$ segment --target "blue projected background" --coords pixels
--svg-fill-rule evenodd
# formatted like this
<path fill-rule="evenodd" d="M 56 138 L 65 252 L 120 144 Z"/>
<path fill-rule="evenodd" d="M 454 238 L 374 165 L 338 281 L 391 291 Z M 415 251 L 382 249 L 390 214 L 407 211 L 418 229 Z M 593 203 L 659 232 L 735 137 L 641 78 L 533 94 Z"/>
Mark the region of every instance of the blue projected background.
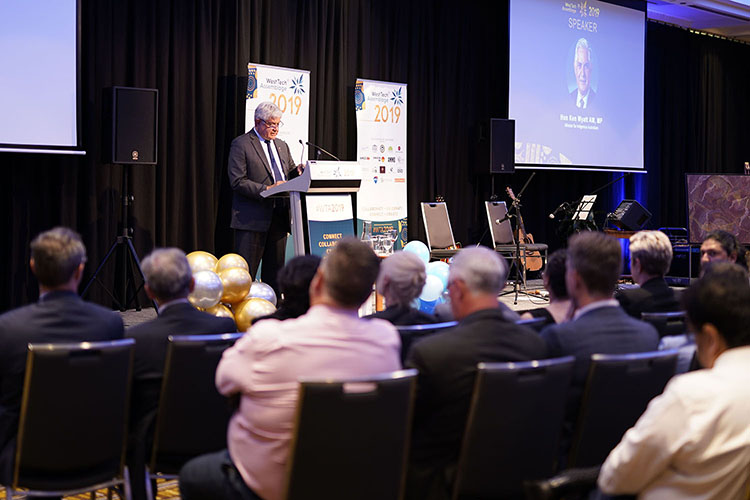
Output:
<path fill-rule="evenodd" d="M 510 89 L 509 118 L 516 120 L 516 164 L 568 169 L 643 170 L 643 130 L 645 13 L 595 0 L 510 0 Z M 577 85 L 574 64 L 576 44 L 582 37 L 590 47 L 591 71 L 589 81 L 592 97 L 585 110 L 576 106 Z"/>

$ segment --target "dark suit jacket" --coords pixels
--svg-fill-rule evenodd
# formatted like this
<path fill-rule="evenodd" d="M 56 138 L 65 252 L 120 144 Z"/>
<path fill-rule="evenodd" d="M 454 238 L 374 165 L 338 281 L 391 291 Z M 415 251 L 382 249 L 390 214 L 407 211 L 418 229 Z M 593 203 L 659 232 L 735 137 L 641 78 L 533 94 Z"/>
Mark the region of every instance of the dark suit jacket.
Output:
<path fill-rule="evenodd" d="M 265 199 L 260 196 L 265 187 L 274 184 L 271 167 L 266 157 L 264 150 L 266 146 L 253 130 L 234 139 L 231 144 L 228 165 L 228 173 L 231 186 L 233 190 L 231 228 L 252 231 L 267 231 L 270 226 L 274 203 L 273 199 Z M 273 140 L 281 163 L 280 167 L 288 179 L 295 177 L 296 171 L 296 164 L 292 158 L 288 145 L 281 139 Z"/>
<path fill-rule="evenodd" d="M 437 317 L 407 306 L 394 305 L 396 306 L 390 306 L 383 310 L 365 317 L 366 319 L 373 318 L 377 318 L 386 320 L 395 325 L 407 325 L 430 324 L 438 322 Z"/>
<path fill-rule="evenodd" d="M 429 336 L 413 344 L 404 366 L 419 369 L 417 394 L 412 442 L 408 498 L 431 498 L 434 493 L 434 481 L 439 479 L 446 467 L 456 464 L 465 427 L 478 362 L 522 361 L 546 358 L 546 346 L 537 333 L 530 329 L 506 320 L 500 307 L 476 312 L 464 318 L 455 328 Z"/>
<path fill-rule="evenodd" d="M 57 291 L 48 293 L 37 302 L 5 313 L 0 318 L 0 450 L 0 479 L 10 471 L 14 459 L 15 439 L 17 432 L 27 355 L 27 343 L 53 343 L 115 340 L 123 337 L 123 324 L 119 314 L 92 303 L 85 302 L 74 292 Z"/>
<path fill-rule="evenodd" d="M 621 354 L 654 351 L 658 349 L 659 339 L 657 331 L 652 325 L 628 316 L 622 308 L 615 306 L 607 306 L 587 312 L 576 319 L 565 323 L 551 325 L 544 328 L 540 334 L 547 343 L 550 357 L 572 355 L 576 358 L 572 383 L 566 407 L 565 426 L 561 442 L 561 460 L 567 453 L 579 408 L 592 354 Z"/>
<path fill-rule="evenodd" d="M 589 88 L 588 97 L 586 103 L 587 107 L 583 109 L 584 111 L 590 109 L 594 103 L 596 99 L 596 93 L 593 88 Z M 577 86 L 570 94 L 574 107 L 580 110 L 582 109 L 577 107 L 577 101 L 578 91 Z"/>
<path fill-rule="evenodd" d="M 642 286 L 618 291 L 615 296 L 624 310 L 631 316 L 640 319 L 642 312 L 668 312 L 677 311 L 681 308 L 673 289 L 669 287 L 663 277 L 658 277 L 645 282 Z"/>
<path fill-rule="evenodd" d="M 236 332 L 236 324 L 231 318 L 217 317 L 198 310 L 188 303 L 178 303 L 167 307 L 156 319 L 128 328 L 124 336 L 135 339 L 136 343 L 134 365 L 134 381 L 131 410 L 131 426 L 137 426 L 141 419 L 155 411 L 158 405 L 158 400 L 166 356 L 167 340 L 170 335 L 216 334 Z"/>

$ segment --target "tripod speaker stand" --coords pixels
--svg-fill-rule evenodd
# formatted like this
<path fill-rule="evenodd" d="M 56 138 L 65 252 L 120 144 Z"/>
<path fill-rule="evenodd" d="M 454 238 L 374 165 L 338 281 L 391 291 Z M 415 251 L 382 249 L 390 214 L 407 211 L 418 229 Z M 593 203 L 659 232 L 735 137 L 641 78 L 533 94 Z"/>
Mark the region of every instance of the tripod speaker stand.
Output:
<path fill-rule="evenodd" d="M 129 189 L 130 173 L 130 165 L 122 165 L 123 169 L 121 205 L 121 234 L 117 236 L 85 287 L 81 295 L 85 297 L 89 289 L 94 282 L 99 283 L 121 311 L 127 310 L 131 303 L 135 303 L 135 309 L 140 311 L 141 307 L 137 294 L 142 290 L 145 283 L 145 277 L 141 268 L 139 259 L 132 242 L 133 229 L 130 225 L 130 208 L 133 204 L 134 198 Z M 114 254 L 118 256 L 117 262 L 121 263 L 112 290 L 108 289 L 99 279 L 99 275 L 104 266 Z M 140 279 L 140 284 L 136 286 L 138 275 Z M 130 289 L 132 291 L 131 295 L 127 295 Z"/>

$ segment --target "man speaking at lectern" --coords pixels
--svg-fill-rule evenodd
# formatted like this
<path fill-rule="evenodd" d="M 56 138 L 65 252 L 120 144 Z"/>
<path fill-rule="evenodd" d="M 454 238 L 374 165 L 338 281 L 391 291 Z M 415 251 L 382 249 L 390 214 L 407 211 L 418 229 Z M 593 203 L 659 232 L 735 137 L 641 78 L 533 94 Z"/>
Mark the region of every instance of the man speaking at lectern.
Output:
<path fill-rule="evenodd" d="M 293 161 L 288 145 L 282 140 L 276 138 L 281 126 L 282 111 L 273 102 L 263 102 L 256 107 L 254 117 L 255 127 L 232 141 L 228 160 L 228 175 L 233 192 L 231 226 L 235 234 L 235 251 L 247 260 L 251 275 L 255 280 L 261 258 L 263 262 L 262 280 L 274 288 L 278 296 L 276 276 L 278 271 L 284 264 L 287 234 L 290 230 L 289 198 L 261 198 L 261 192 L 284 182 L 298 175 L 297 165 Z"/>

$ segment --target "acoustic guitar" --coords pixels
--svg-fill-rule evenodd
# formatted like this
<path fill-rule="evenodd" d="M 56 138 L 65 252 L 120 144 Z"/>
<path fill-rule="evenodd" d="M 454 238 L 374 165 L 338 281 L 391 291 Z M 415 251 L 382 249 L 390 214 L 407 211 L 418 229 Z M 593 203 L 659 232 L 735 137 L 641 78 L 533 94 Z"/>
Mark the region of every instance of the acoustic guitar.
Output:
<path fill-rule="evenodd" d="M 539 271 L 543 266 L 543 260 L 539 251 L 525 251 L 521 255 L 521 265 L 528 271 Z M 519 239 L 520 243 L 530 245 L 534 244 L 533 235 L 526 232 L 524 222 L 520 210 L 518 210 L 518 224 L 516 233 L 516 237 Z M 510 187 L 506 187 L 507 194 L 514 204 L 519 204 L 520 202 L 516 197 L 513 191 Z"/>

